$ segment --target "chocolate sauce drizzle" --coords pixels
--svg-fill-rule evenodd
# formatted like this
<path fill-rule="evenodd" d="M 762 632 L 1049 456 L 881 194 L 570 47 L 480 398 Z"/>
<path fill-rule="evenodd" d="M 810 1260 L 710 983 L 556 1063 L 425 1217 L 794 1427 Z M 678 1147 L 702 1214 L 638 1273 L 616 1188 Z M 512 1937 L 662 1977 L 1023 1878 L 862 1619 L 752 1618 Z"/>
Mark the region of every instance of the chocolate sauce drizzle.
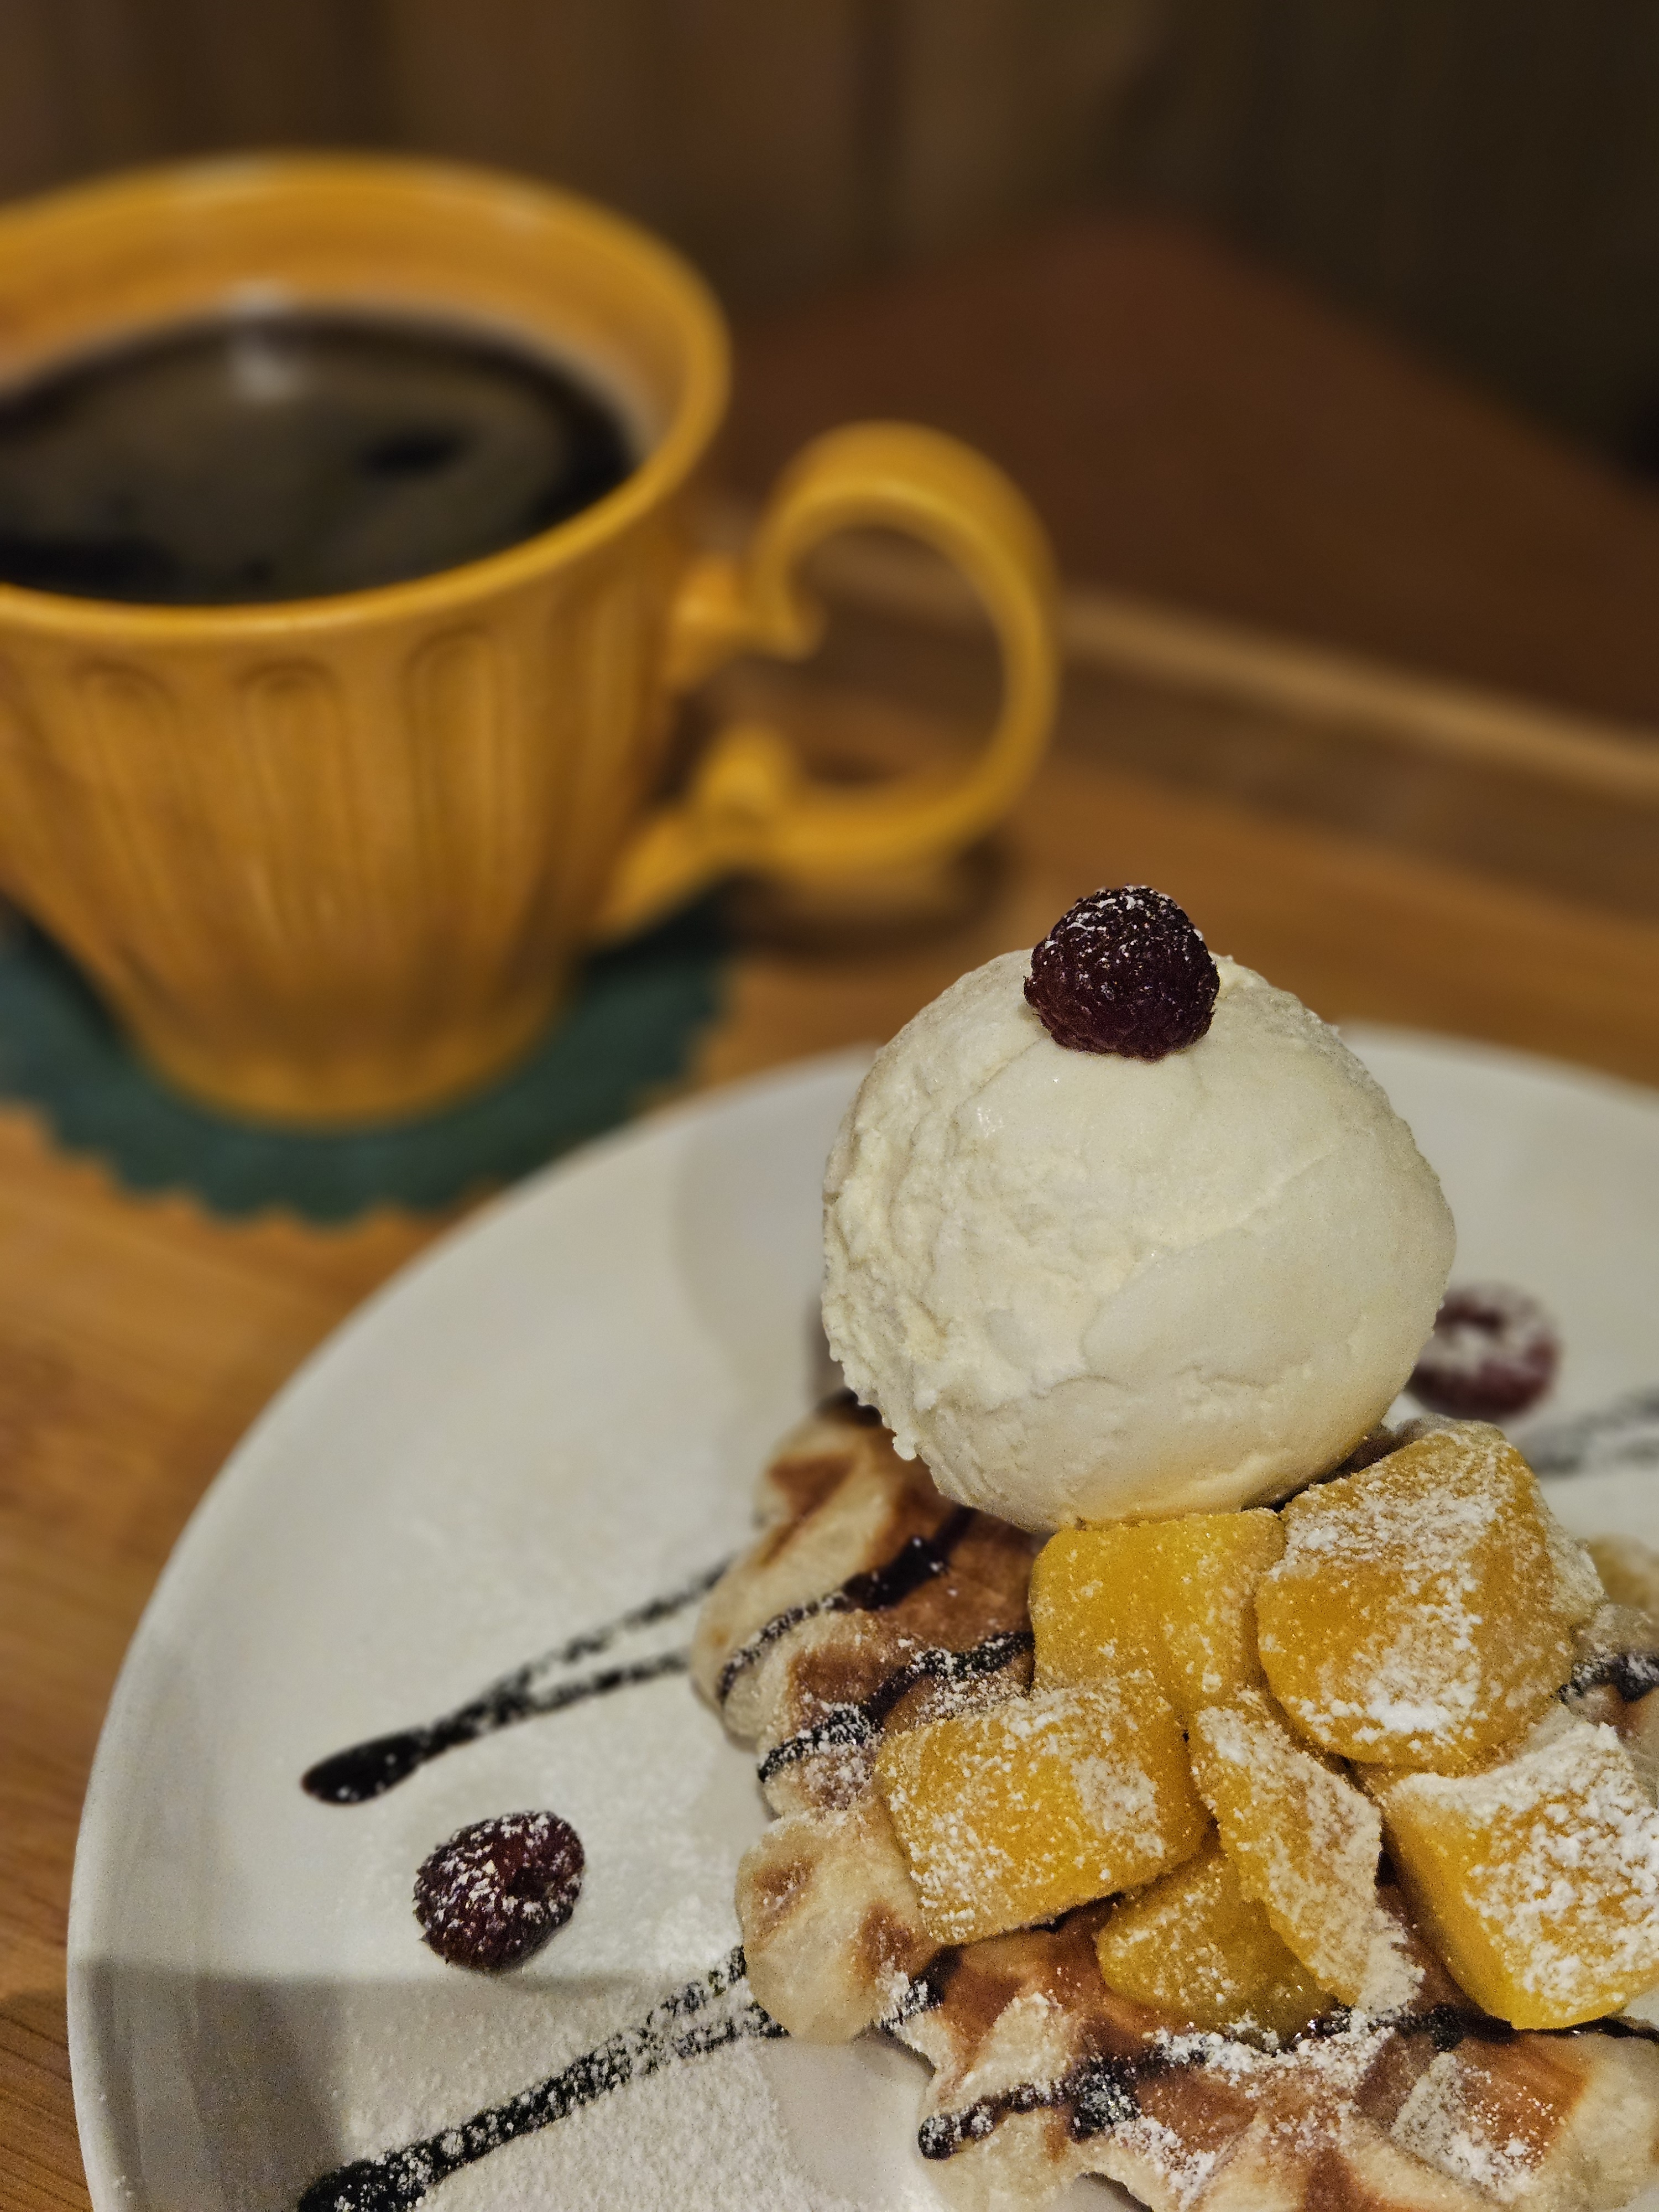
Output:
<path fill-rule="evenodd" d="M 774 1746 L 759 1763 L 757 1773 L 763 1785 L 783 1770 L 807 1758 L 833 1749 L 862 1747 L 879 1739 L 883 1725 L 907 1694 L 927 1680 L 955 1686 L 997 1673 L 1018 1655 L 1034 1649 L 1033 1632 L 1026 1629 L 995 1633 L 964 1650 L 934 1646 L 923 1649 L 885 1679 L 866 1700 L 831 1706 L 823 1720 Z"/>
<path fill-rule="evenodd" d="M 1609 1685 L 1626 1705 L 1636 1703 L 1659 1687 L 1659 1650 L 1627 1651 L 1594 1656 L 1577 1666 L 1561 1696 L 1582 1695 L 1595 1688 Z"/>
<path fill-rule="evenodd" d="M 550 2125 L 612 2092 L 659 2072 L 672 2063 L 694 2059 L 746 2039 L 781 2038 L 785 2033 L 752 1998 L 709 2011 L 743 1984 L 745 1969 L 740 1946 L 716 1967 L 668 1996 L 638 2024 L 623 2028 L 552 2075 L 468 2118 L 404 2146 L 336 2168 L 311 2184 L 299 2200 L 298 2212 L 404 2212 L 440 2182 L 507 2143 Z"/>
<path fill-rule="evenodd" d="M 717 1696 L 724 1703 L 738 1677 L 785 1634 L 807 1620 L 826 1613 L 889 1610 L 947 1569 L 952 1552 L 965 1535 L 975 1516 L 972 1508 L 956 1508 L 932 1535 L 911 1534 L 890 1559 L 875 1568 L 860 1572 L 823 1595 L 788 1608 L 774 1617 L 728 1659 L 718 1679 Z"/>
<path fill-rule="evenodd" d="M 1068 2107 L 1068 2129 L 1074 2141 L 1088 2140 L 1139 2115 L 1139 2083 L 1154 2074 L 1170 2069 L 1173 2062 L 1161 2051 L 1149 2050 L 1144 2056 L 1102 2055 L 1085 2061 L 1056 2081 L 1021 2083 L 950 2112 L 930 2115 L 918 2130 L 918 2147 L 923 2157 L 935 2161 L 949 2158 L 972 2143 L 985 2140 L 1006 2116 L 1042 2110 Z"/>
<path fill-rule="evenodd" d="M 1607 1406 L 1579 1416 L 1528 1429 L 1518 1441 L 1528 1463 L 1539 1476 L 1559 1478 L 1603 1468 L 1659 1467 L 1659 1387 L 1650 1386 L 1627 1394 Z"/>
<path fill-rule="evenodd" d="M 1072 2139 L 1083 2142 L 1139 2116 L 1139 2085 L 1164 2073 L 1203 2068 L 1211 2055 L 1204 2043 L 1195 2042 L 1188 2048 L 1150 2045 L 1136 2054 L 1103 2053 L 1085 2058 L 1062 2077 L 1047 2082 L 1026 2081 L 924 2120 L 918 2132 L 918 2146 L 923 2158 L 942 2160 L 988 2137 L 1006 2116 L 1065 2108 Z M 1508 2023 L 1465 2007 L 1445 2003 L 1386 2023 L 1402 2035 L 1428 2035 L 1438 2053 L 1455 2051 L 1465 2040 L 1507 2045 L 1522 2033 Z M 887 2028 L 942 2002 L 955 1954 L 934 1979 L 941 1961 L 916 1980 L 902 2004 L 881 2024 Z M 1659 2044 L 1659 2028 L 1614 2015 L 1559 2029 L 1525 2032 L 1561 2038 L 1596 2033 Z M 1350 2032 L 1353 2015 L 1340 2005 L 1312 2022 L 1285 2047 L 1331 2039 Z"/>
<path fill-rule="evenodd" d="M 441 1753 L 528 1718 L 549 1715 L 624 1688 L 687 1671 L 690 1659 L 684 1647 L 547 1686 L 544 1680 L 549 1672 L 604 1653 L 619 1637 L 665 1620 L 701 1601 L 729 1564 L 724 1561 L 680 1589 L 651 1601 L 593 1630 L 585 1632 L 502 1676 L 466 1703 L 435 1720 L 352 1746 L 315 1763 L 301 1778 L 301 1788 L 321 1802 L 338 1805 L 364 1804 L 390 1790 Z"/>

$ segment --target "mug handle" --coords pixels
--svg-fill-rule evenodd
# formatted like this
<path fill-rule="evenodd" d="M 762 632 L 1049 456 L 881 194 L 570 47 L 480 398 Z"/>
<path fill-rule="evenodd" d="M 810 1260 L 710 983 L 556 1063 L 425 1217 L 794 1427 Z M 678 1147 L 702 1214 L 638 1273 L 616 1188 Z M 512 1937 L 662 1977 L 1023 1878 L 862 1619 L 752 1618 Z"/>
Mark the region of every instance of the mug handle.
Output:
<path fill-rule="evenodd" d="M 799 583 L 799 565 L 817 544 L 841 531 L 870 525 L 900 529 L 929 544 L 954 562 L 975 588 L 997 631 L 1003 670 L 1002 708 L 984 749 L 964 771 L 920 771 L 871 789 L 813 785 L 782 734 L 765 724 L 738 723 L 717 733 L 684 796 L 646 819 L 623 850 L 603 902 L 594 933 L 606 939 L 627 933 L 722 875 L 738 870 L 796 882 L 822 882 L 939 857 L 971 843 L 1006 813 L 1037 766 L 1048 738 L 1057 685 L 1054 568 L 1047 541 L 1030 507 L 999 469 L 956 440 L 915 426 L 878 422 L 849 426 L 821 436 L 802 450 L 775 485 L 744 556 L 705 555 L 690 567 L 672 609 L 666 675 L 671 690 L 690 689 L 741 653 L 800 659 L 815 648 L 824 628 L 823 610 Z"/>

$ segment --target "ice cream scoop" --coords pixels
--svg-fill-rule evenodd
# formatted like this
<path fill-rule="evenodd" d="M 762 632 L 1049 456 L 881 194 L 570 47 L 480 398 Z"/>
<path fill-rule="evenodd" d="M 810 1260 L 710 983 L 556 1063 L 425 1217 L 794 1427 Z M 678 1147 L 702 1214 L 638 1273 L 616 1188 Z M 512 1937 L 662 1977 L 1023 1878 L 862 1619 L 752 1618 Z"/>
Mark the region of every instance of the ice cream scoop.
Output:
<path fill-rule="evenodd" d="M 1282 1496 L 1337 1464 L 1390 1405 L 1431 1328 L 1455 1249 L 1452 1221 L 1437 1179 L 1380 1088 L 1334 1033 L 1291 995 L 1224 957 L 1208 1028 L 1192 1043 L 1151 1060 L 1058 1043 L 1025 994 L 1031 956 L 1014 951 L 963 977 L 879 1053 L 838 1133 L 826 1175 L 824 1321 L 830 1345 L 854 1391 L 880 1410 L 904 1456 L 921 1455 L 945 1494 L 1028 1528 L 1230 1509 Z"/>

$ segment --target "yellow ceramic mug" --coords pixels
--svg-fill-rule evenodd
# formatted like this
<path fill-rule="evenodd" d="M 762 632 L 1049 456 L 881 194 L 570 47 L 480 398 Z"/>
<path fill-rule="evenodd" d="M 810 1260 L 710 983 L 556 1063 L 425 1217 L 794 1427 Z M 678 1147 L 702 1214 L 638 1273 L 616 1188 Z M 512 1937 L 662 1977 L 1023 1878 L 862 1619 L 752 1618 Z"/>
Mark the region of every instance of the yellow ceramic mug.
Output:
<path fill-rule="evenodd" d="M 422 579 L 299 603 L 181 608 L 106 603 L 0 586 L 0 885 L 80 960 L 155 1066 L 187 1092 L 255 1117 L 322 1125 L 415 1111 L 483 1081 L 521 1052 L 547 1020 L 584 945 L 640 924 L 727 870 L 818 880 L 944 854 L 980 836 L 1010 805 L 1046 742 L 1055 678 L 1048 554 L 1026 503 L 990 465 L 944 436 L 896 424 L 849 427 L 808 447 L 781 478 L 741 562 L 694 553 L 686 495 L 726 404 L 728 346 L 718 309 L 697 276 L 654 240 L 593 205 L 510 179 L 446 167 L 367 159 L 282 158 L 179 167 L 72 191 L 0 214 L 0 374 L 7 380 L 116 337 L 253 301 L 445 314 L 520 336 L 586 367 L 634 418 L 645 457 L 622 485 L 570 520 L 498 554 Z M 872 523 L 914 532 L 957 562 L 987 605 L 1002 645 L 1005 699 L 986 748 L 963 773 L 853 791 L 813 787 L 772 730 L 736 727 L 717 735 L 680 799 L 656 806 L 672 697 L 737 653 L 805 653 L 821 619 L 797 582 L 801 556 L 832 532 Z"/>

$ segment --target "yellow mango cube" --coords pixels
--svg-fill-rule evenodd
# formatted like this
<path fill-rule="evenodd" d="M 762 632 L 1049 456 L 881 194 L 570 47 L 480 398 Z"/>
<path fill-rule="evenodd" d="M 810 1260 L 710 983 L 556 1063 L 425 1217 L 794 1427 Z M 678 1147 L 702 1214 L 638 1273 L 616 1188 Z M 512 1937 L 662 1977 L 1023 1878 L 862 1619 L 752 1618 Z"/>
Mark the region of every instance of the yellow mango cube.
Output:
<path fill-rule="evenodd" d="M 1659 1983 L 1659 1814 L 1611 1728 L 1551 1719 L 1533 1744 L 1509 1760 L 1474 1774 L 1455 1777 L 1419 1773 L 1395 1779 L 1379 1792 L 1390 1856 L 1424 1931 L 1464 1990 L 1488 2012 L 1522 2029 L 1562 2028 L 1616 2011 Z"/>
<path fill-rule="evenodd" d="M 1276 1934 L 1261 1905 L 1245 1896 L 1236 1869 L 1213 1838 L 1198 1853 L 1136 1896 L 1115 1906 L 1096 1940 L 1102 1976 L 1109 1989 L 1176 2019 L 1191 2028 L 1233 2035 L 1261 2035 L 1285 2041 L 1329 2006 L 1330 1997 Z"/>
<path fill-rule="evenodd" d="M 1030 1607 L 1036 1641 L 1036 1682 L 1038 1688 L 1091 1684 L 1138 1663 L 1148 1668 L 1183 1722 L 1201 1706 L 1226 1700 L 1240 1689 L 1261 1685 L 1253 1598 L 1256 1584 L 1283 1553 L 1285 1535 L 1279 1515 L 1265 1509 L 1190 1516 L 1176 1520 L 1063 1530 L 1050 1539 L 1035 1563 L 1030 1586 Z"/>
<path fill-rule="evenodd" d="M 1399 1948 L 1399 1930 L 1381 1905 L 1376 1888 L 1382 1828 L 1377 1808 L 1349 1779 L 1298 1741 L 1264 1696 L 1247 1692 L 1228 1706 L 1207 1708 L 1194 1716 L 1188 1733 L 1192 1769 L 1200 1793 L 1217 1820 L 1222 1849 L 1235 1869 L 1243 1893 L 1262 1905 L 1272 1927 L 1322 1989 L 1372 2012 L 1405 2002 L 1416 1986 L 1415 1974 Z"/>
<path fill-rule="evenodd" d="M 921 1899 L 924 1926 L 941 1942 L 968 1942 L 1051 1918 L 1077 1905 L 1144 1883 L 1198 1850 L 1208 1823 L 1194 1792 L 1179 1723 L 1167 1705 L 1144 1680 L 1129 1685 L 1052 1691 L 890 1735 L 880 1747 L 875 1772 Z"/>
<path fill-rule="evenodd" d="M 1324 1748 L 1355 1761 L 1451 1772 L 1472 1768 L 1519 1737 L 1547 1707 L 1572 1668 L 1574 1627 L 1601 1602 L 1593 1570 L 1553 1522 L 1527 1464 L 1495 1428 L 1470 1424 L 1426 1436 L 1358 1473 L 1305 1491 L 1282 1510 L 1287 1548 L 1255 1590 L 1259 1653 L 1272 1692 L 1297 1728 Z"/>

